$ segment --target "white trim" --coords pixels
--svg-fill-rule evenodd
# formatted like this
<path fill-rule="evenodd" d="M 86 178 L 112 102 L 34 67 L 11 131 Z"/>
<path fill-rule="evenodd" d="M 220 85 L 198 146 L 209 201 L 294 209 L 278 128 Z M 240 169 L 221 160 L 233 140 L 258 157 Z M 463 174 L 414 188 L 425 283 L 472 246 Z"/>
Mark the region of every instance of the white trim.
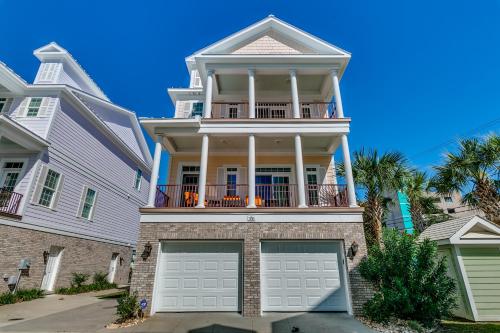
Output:
<path fill-rule="evenodd" d="M 153 289 L 151 303 L 151 309 L 150 314 L 151 316 L 155 314 L 158 307 L 158 297 L 156 297 L 159 285 L 158 279 L 160 270 L 160 260 L 162 243 L 161 240 L 158 240 L 158 248 L 156 262 L 155 268 L 155 272 L 153 284 Z"/>
<path fill-rule="evenodd" d="M 255 219 L 255 223 L 359 223 L 363 222 L 362 213 L 358 212 L 354 213 L 339 212 L 331 211 L 333 212 L 311 213 L 306 214 L 300 213 L 266 213 L 263 208 L 260 212 L 249 208 L 249 212 L 241 213 L 231 213 L 226 210 L 220 213 L 210 213 L 204 212 L 203 214 L 197 213 L 141 213 L 140 223 L 248 223 L 248 219 L 251 215 Z"/>
<path fill-rule="evenodd" d="M 476 305 L 474 300 L 472 291 L 463 260 L 463 258 L 461 254 L 460 247 L 456 245 L 452 245 L 458 262 L 459 269 L 462 279 L 463 279 L 467 297 L 474 321 L 478 321 L 479 317 Z"/>
<path fill-rule="evenodd" d="M 81 219 L 86 220 L 92 223 L 95 212 L 95 209 L 98 192 L 94 187 L 92 187 L 84 185 L 79 205 L 78 213 L 77 217 Z M 90 209 L 88 217 L 86 217 L 82 216 L 85 203 L 88 193 L 89 189 L 90 190 L 94 191 L 94 197 L 92 203 L 91 209 Z"/>
<path fill-rule="evenodd" d="M 348 314 L 352 316 L 353 314 L 351 295 L 351 290 L 349 281 L 348 270 L 348 266 L 346 256 L 346 252 L 344 252 L 348 249 L 346 248 L 345 239 L 343 239 L 338 242 L 340 242 L 340 246 L 339 246 L 341 254 L 342 266 L 342 272 L 344 280 L 346 291 L 345 293 L 346 297 L 346 302 L 348 310 Z"/>
<path fill-rule="evenodd" d="M 4 164 L 10 162 L 21 162 L 24 164 L 23 165 L 19 172 L 19 177 L 17 181 L 13 191 L 15 192 L 19 192 L 18 189 L 19 184 L 23 179 L 26 173 L 27 163 L 28 165 L 29 159 L 30 158 L 24 157 L 11 157 L 13 158 L 6 157 L 2 157 L 4 158 L 0 158 L 0 187 L 2 187 L 4 181 L 3 177 L 4 169 Z"/>

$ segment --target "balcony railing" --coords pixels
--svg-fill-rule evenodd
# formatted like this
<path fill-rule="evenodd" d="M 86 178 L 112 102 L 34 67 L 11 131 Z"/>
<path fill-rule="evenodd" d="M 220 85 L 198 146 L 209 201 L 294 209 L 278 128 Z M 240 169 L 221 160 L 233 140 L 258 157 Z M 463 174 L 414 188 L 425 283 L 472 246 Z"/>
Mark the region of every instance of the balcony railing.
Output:
<path fill-rule="evenodd" d="M 5 188 L 0 188 L 0 214 L 13 215 L 17 215 L 18 208 L 23 195 L 9 190 Z"/>
<path fill-rule="evenodd" d="M 289 208 L 298 206 L 298 192 L 297 185 L 293 184 L 257 184 L 255 190 L 255 203 L 258 208 Z M 248 185 L 234 184 L 226 184 L 224 185 L 207 185 L 206 190 L 204 207 L 212 208 L 245 208 L 248 204 Z M 155 207 L 160 208 L 172 208 L 195 207 L 199 204 L 198 197 L 198 185 L 158 185 L 156 194 Z M 348 207 L 347 191 L 344 185 L 306 185 L 305 189 L 307 204 L 311 207 Z"/>
<path fill-rule="evenodd" d="M 293 118 L 293 110 L 292 103 L 286 102 L 257 102 L 255 106 L 255 118 L 260 119 L 288 119 Z M 249 119 L 249 104 L 244 102 L 238 103 L 222 103 L 216 102 L 212 104 L 212 118 L 219 119 Z M 301 103 L 300 108 L 300 117 L 304 119 L 313 119 L 336 118 L 334 103 Z"/>

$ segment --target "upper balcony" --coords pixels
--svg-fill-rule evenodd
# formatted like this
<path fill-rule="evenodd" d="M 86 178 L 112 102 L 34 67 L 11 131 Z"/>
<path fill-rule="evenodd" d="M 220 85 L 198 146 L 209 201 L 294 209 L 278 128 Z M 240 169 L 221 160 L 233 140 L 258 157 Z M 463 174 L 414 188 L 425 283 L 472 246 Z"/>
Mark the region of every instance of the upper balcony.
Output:
<path fill-rule="evenodd" d="M 289 102 L 257 102 L 255 105 L 255 119 L 293 119 L 293 105 Z M 248 119 L 250 118 L 248 102 L 237 102 L 233 103 L 219 102 L 213 102 L 211 110 L 211 119 Z M 310 103 L 300 103 L 300 119 L 331 119 L 336 117 L 334 102 L 312 102 Z"/>
<path fill-rule="evenodd" d="M 10 188 L 4 187 L 0 189 L 0 215 L 12 217 L 18 217 L 18 211 L 23 195 L 19 193 L 13 192 Z"/>

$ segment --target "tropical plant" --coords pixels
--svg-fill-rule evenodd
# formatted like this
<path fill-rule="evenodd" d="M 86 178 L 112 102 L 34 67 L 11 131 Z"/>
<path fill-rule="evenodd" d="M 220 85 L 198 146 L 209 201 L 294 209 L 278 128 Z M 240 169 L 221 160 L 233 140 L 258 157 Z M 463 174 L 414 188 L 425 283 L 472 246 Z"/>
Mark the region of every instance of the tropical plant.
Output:
<path fill-rule="evenodd" d="M 404 182 L 404 191 L 408 199 L 410 206 L 410 212 L 413 224 L 416 229 L 421 233 L 429 224 L 431 220 L 427 217 L 433 214 L 440 214 L 441 212 L 434 202 L 434 198 L 429 195 L 428 190 L 429 181 L 425 172 L 414 170 L 408 174 Z"/>
<path fill-rule="evenodd" d="M 126 294 L 121 297 L 116 301 L 118 302 L 117 309 L 117 314 L 119 318 L 118 322 L 123 322 L 129 319 L 132 319 L 138 317 L 140 309 L 137 294 L 133 293 L 134 294 Z"/>
<path fill-rule="evenodd" d="M 455 295 L 456 287 L 454 282 L 447 274 L 446 261 L 438 256 L 437 244 L 427 239 L 419 241 L 415 235 L 402 234 L 392 229 L 385 229 L 383 235 L 383 242 L 381 246 L 376 245 L 372 248 L 368 257 L 362 261 L 359 267 L 362 277 L 371 282 L 375 291 L 374 297 L 365 304 L 364 309 L 365 315 L 374 321 L 385 322 L 394 317 L 405 320 L 415 320 L 426 326 L 431 326 L 438 320 L 449 315 L 455 304 Z"/>
<path fill-rule="evenodd" d="M 355 183 L 363 188 L 364 192 L 364 201 L 360 203 L 365 209 L 363 215 L 365 235 L 368 245 L 378 244 L 381 238 L 383 218 L 390 201 L 386 196 L 387 193 L 397 190 L 402 189 L 407 172 L 405 156 L 398 152 L 388 152 L 381 155 L 375 150 L 371 150 L 367 152 L 363 149 L 353 152 L 354 159 L 352 165 L 353 176 Z M 345 167 L 343 163 L 339 163 L 337 167 L 339 175 L 345 176 Z"/>
<path fill-rule="evenodd" d="M 80 288 L 87 280 L 89 276 L 88 274 L 72 272 L 72 279 L 70 283 L 72 287 L 76 288 Z"/>
<path fill-rule="evenodd" d="M 445 160 L 443 165 L 435 167 L 436 173 L 431 182 L 431 186 L 440 194 L 448 194 L 456 191 L 465 193 L 463 197 L 463 201 L 471 206 L 479 209 L 485 213 L 486 218 L 500 225 L 500 136 L 495 134 L 490 136 L 483 140 L 479 140 L 475 138 L 460 140 L 459 144 L 458 151 L 454 153 L 450 152 L 446 154 Z"/>

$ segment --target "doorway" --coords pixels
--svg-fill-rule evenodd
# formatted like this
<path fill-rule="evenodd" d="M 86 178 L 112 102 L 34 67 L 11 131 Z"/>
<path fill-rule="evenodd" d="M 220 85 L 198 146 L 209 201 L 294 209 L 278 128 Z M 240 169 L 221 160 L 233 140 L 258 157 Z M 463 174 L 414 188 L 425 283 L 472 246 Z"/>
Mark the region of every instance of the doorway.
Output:
<path fill-rule="evenodd" d="M 45 268 L 44 276 L 42 280 L 41 289 L 48 291 L 53 291 L 59 269 L 62 253 L 64 248 L 57 246 L 51 246 L 50 249 L 49 254 Z"/>

